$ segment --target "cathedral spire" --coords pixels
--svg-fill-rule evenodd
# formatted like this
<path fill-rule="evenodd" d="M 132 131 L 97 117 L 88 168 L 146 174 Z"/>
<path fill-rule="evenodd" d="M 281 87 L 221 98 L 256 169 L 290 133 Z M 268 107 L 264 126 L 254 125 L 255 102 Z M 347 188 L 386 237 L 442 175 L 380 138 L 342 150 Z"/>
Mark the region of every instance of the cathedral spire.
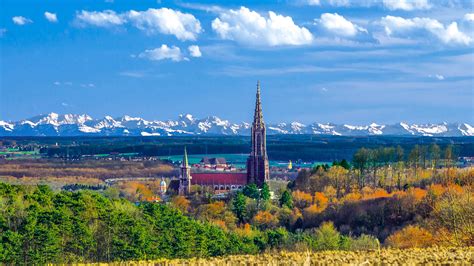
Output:
<path fill-rule="evenodd" d="M 182 166 L 184 168 L 188 168 L 188 161 L 187 150 L 185 146 L 184 148 L 184 152 Z"/>
<path fill-rule="evenodd" d="M 251 130 L 251 141 L 252 147 L 250 155 L 247 161 L 247 183 L 254 183 L 261 187 L 264 183 L 269 180 L 269 166 L 267 154 L 266 149 L 266 130 L 263 118 L 262 108 L 261 103 L 261 98 L 260 83 L 258 80 L 257 84 L 256 101 L 255 108 L 254 119 Z"/>
<path fill-rule="evenodd" d="M 254 117 L 254 122 L 253 122 L 255 126 L 260 127 L 263 125 L 263 116 L 261 104 L 261 98 L 260 93 L 261 95 L 260 88 L 260 81 L 257 81 L 257 86 L 256 101 Z"/>

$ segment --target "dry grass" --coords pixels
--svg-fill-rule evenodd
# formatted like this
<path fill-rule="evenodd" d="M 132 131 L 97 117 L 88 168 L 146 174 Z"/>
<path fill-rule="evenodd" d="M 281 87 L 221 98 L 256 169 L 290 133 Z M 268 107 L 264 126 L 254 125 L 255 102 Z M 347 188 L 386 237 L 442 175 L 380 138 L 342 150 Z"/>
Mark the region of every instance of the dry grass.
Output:
<path fill-rule="evenodd" d="M 385 249 L 369 251 L 334 251 L 312 252 L 288 252 L 270 253 L 259 255 L 238 255 L 205 259 L 185 259 L 145 261 L 128 262 L 85 264 L 80 265 L 177 265 L 208 265 L 212 266 L 237 265 L 393 265 L 401 264 L 405 265 L 426 264 L 441 264 L 472 265 L 474 261 L 473 257 L 474 247 L 451 248 L 439 247 L 434 248 L 418 249 Z"/>

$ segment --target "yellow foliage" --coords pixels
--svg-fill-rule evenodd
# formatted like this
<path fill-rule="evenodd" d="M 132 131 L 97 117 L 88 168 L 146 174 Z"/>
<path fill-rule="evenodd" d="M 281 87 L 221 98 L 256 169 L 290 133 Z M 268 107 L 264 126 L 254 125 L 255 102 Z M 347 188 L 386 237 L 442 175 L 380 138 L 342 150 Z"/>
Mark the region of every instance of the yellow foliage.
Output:
<path fill-rule="evenodd" d="M 294 203 L 298 208 L 302 209 L 309 206 L 312 202 L 312 198 L 311 194 L 301 191 L 297 190 L 292 193 Z"/>
<path fill-rule="evenodd" d="M 327 207 L 328 203 L 328 199 L 324 194 L 320 192 L 316 192 L 314 196 L 314 205 L 315 205 L 322 210 L 321 211 L 325 209 Z"/>
<path fill-rule="evenodd" d="M 388 237 L 386 241 L 390 246 L 398 248 L 415 248 L 428 247 L 434 245 L 434 238 L 430 232 L 422 228 L 415 226 L 410 225 L 398 231 Z"/>
<path fill-rule="evenodd" d="M 278 223 L 278 221 L 277 217 L 271 214 L 270 212 L 266 211 L 260 211 L 254 216 L 253 220 L 253 223 L 258 227 L 263 228 L 261 229 L 271 228 L 275 227 Z"/>
<path fill-rule="evenodd" d="M 360 193 L 356 192 L 352 192 L 347 194 L 343 197 L 342 201 L 345 202 L 354 202 L 362 199 L 362 195 Z"/>
<path fill-rule="evenodd" d="M 171 205 L 175 208 L 179 209 L 180 210 L 184 213 L 188 211 L 190 206 L 190 201 L 183 196 L 174 196 L 171 201 Z"/>

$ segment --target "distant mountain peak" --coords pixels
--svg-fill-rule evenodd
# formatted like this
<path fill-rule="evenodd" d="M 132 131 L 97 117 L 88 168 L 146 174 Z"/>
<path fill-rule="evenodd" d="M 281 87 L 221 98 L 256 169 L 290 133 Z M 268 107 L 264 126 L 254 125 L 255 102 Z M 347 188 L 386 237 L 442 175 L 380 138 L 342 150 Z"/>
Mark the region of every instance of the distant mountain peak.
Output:
<path fill-rule="evenodd" d="M 10 121 L 0 121 L 0 136 L 87 136 L 91 135 L 100 136 L 165 136 L 188 135 L 250 135 L 250 123 L 246 122 L 237 123 L 215 116 L 209 116 L 199 119 L 190 114 L 180 114 L 177 120 L 146 120 L 140 117 L 135 117 L 127 115 L 115 118 L 111 116 L 106 116 L 100 119 L 95 119 L 86 114 L 59 114 L 53 112 L 45 115 L 40 115 L 27 119 L 14 122 Z M 379 124 L 374 122 L 367 125 L 360 125 L 325 123 L 313 123 L 307 124 L 294 121 L 271 124 L 267 124 L 267 134 L 312 134 L 346 136 L 385 135 L 443 136 L 474 136 L 474 127 L 467 123 L 434 123 L 418 124 L 403 122 L 392 124 Z"/>

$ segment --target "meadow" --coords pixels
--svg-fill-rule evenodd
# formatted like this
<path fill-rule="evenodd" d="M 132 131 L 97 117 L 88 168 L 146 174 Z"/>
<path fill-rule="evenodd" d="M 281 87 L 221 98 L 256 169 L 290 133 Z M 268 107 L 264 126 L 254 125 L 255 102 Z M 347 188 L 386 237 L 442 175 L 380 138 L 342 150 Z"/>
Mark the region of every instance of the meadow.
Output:
<path fill-rule="evenodd" d="M 279 252 L 267 253 L 259 255 L 237 255 L 204 259 L 200 258 L 167 260 L 166 259 L 151 261 L 135 261 L 115 263 L 109 263 L 105 265 L 212 265 L 216 266 L 239 265 L 320 265 L 324 264 L 333 265 L 377 265 L 386 264 L 390 265 L 397 264 L 411 265 L 418 264 L 443 264 L 472 265 L 473 261 L 474 247 L 455 248 L 443 247 L 421 249 L 417 248 L 407 249 L 403 250 L 399 249 L 386 249 L 363 251 L 332 251 L 310 252 Z M 103 265 L 105 264 L 85 264 L 83 265 Z"/>

